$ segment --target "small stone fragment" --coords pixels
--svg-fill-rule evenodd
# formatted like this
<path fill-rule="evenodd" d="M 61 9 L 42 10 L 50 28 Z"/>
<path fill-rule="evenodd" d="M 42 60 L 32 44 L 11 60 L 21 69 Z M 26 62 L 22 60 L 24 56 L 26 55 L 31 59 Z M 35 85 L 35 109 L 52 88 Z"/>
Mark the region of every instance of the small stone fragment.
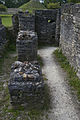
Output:
<path fill-rule="evenodd" d="M 23 76 L 24 80 L 25 79 L 27 78 L 27 74 L 24 73 Z"/>
<path fill-rule="evenodd" d="M 19 72 L 20 75 L 24 74 L 22 73 L 24 72 Z"/>

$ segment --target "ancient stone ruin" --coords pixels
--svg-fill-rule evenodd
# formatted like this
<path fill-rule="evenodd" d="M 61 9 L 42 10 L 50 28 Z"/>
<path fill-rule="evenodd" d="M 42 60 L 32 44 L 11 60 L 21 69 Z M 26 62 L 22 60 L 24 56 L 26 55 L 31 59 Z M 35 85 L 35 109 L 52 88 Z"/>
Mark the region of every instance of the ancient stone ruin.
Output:
<path fill-rule="evenodd" d="M 19 61 L 16 61 L 13 65 L 12 63 L 10 78 L 9 85 L 8 85 L 11 98 L 13 104 L 17 99 L 17 102 L 25 102 L 26 99 L 27 101 L 28 103 L 27 96 L 28 98 L 33 96 L 37 98 L 37 97 L 41 97 L 43 93 L 44 83 L 42 76 L 42 72 L 40 67 L 37 61 L 36 62 L 37 58 L 37 37 L 36 33 L 35 33 L 31 31 L 20 31 L 18 35 L 17 42 L 16 42 L 17 44 L 18 58 Z"/>
<path fill-rule="evenodd" d="M 10 78 L 9 89 L 11 96 L 14 94 L 12 94 L 13 92 L 12 85 L 14 86 L 17 91 L 18 87 L 15 86 L 20 83 L 21 83 L 22 86 L 25 83 L 26 85 L 29 80 L 28 80 L 27 76 L 30 77 L 34 76 L 33 78 L 30 78 L 34 81 L 36 81 L 39 82 L 36 80 L 40 79 L 40 81 L 43 85 L 41 71 L 39 74 L 37 70 L 36 72 L 40 75 L 39 76 L 35 76 L 35 73 L 31 66 L 34 66 L 34 68 L 36 64 L 32 63 L 37 60 L 37 46 L 41 44 L 43 45 L 46 44 L 55 44 L 59 46 L 63 53 L 67 58 L 72 67 L 77 71 L 77 74 L 80 79 L 80 4 L 66 4 L 62 6 L 61 9 L 45 10 L 39 10 L 35 11 L 35 15 L 30 15 L 27 10 L 24 14 L 24 12 L 20 12 L 17 14 L 13 15 L 12 19 L 13 25 L 12 30 L 10 30 L 10 37 L 15 36 L 16 39 L 17 33 L 18 33 L 17 42 L 16 40 L 16 45 L 18 56 L 18 62 L 15 62 L 12 66 Z M 1 18 L 0 19 L 0 58 L 2 53 L 2 52 L 7 44 L 8 40 L 7 42 L 6 28 L 2 25 Z M 26 74 L 25 70 L 26 71 L 28 72 L 30 69 L 30 76 Z M 31 65 L 28 70 L 26 64 L 29 66 L 31 63 Z M 16 67 L 14 67 L 16 63 L 20 65 Z M 26 68 L 24 71 L 22 66 L 20 66 L 24 64 L 24 68 Z M 19 82 L 19 77 L 22 82 Z M 26 82 L 24 79 L 24 77 L 26 77 Z M 39 69 L 41 67 L 37 65 Z M 7 38 L 11 40 L 9 37 Z M 18 29 L 19 30 L 19 34 L 18 31 Z M 20 69 L 21 71 L 21 72 L 19 71 Z M 36 84 L 38 83 L 34 82 Z M 18 74 L 19 76 L 16 75 Z M 33 81 L 32 84 L 33 85 Z M 10 86 L 11 84 L 11 88 Z"/>
<path fill-rule="evenodd" d="M 19 14 L 19 30 L 25 30 L 26 32 L 26 30 L 30 31 L 34 31 L 35 33 L 35 15 L 31 15 L 27 12 L 29 11 L 23 12 L 20 11 Z"/>
<path fill-rule="evenodd" d="M 37 10 L 35 13 L 35 29 L 38 35 L 38 40 L 39 44 L 57 44 L 55 37 L 56 33 L 56 26 L 57 22 L 56 24 L 57 14 L 59 14 L 58 11 L 58 9 L 54 9 L 52 10 Z M 59 19 L 58 20 L 59 22 Z"/>
<path fill-rule="evenodd" d="M 9 85 L 8 85 L 11 98 L 12 102 L 14 102 L 15 103 L 17 99 L 17 102 L 21 102 L 19 101 L 23 102 L 28 99 L 26 98 L 29 97 L 35 96 L 36 98 L 42 96 L 44 86 L 44 82 L 43 81 L 41 69 L 39 65 L 38 66 L 38 62 L 34 61 L 32 63 L 27 61 L 28 62 L 23 62 L 17 61 L 12 65 L 11 70 Z"/>
<path fill-rule="evenodd" d="M 37 10 L 35 11 L 35 15 L 29 15 L 31 14 L 24 12 L 26 13 L 22 12 L 19 12 L 19 29 L 22 30 L 27 30 L 36 32 L 38 36 L 38 43 L 41 44 L 55 44 L 59 45 L 60 29 L 60 9 L 54 9 L 52 10 Z M 57 40 L 55 39 L 56 37 L 57 39 Z"/>
<path fill-rule="evenodd" d="M 38 40 L 36 33 L 35 33 L 31 31 L 20 31 L 18 35 L 18 37 L 16 43 L 18 54 L 18 60 L 21 61 L 33 61 L 37 59 L 37 48 L 38 44 L 37 43 L 37 38 Z"/>
<path fill-rule="evenodd" d="M 15 37 L 16 39 L 17 37 L 17 35 L 19 31 L 19 23 L 18 14 L 14 14 L 12 17 L 12 21 L 13 27 L 12 26 L 13 30 L 13 34 Z"/>
<path fill-rule="evenodd" d="M 77 72 L 78 77 L 80 78 L 80 4 L 64 4 L 66 5 L 62 6 L 61 13 L 61 23 L 60 38 L 60 46 L 64 55 L 66 56 L 68 60 L 71 65 Z"/>
<path fill-rule="evenodd" d="M 6 33 L 6 29 L 2 24 L 1 17 L 0 20 L 0 58 L 2 56 L 3 52 L 4 49 L 6 44 L 7 44 Z"/>

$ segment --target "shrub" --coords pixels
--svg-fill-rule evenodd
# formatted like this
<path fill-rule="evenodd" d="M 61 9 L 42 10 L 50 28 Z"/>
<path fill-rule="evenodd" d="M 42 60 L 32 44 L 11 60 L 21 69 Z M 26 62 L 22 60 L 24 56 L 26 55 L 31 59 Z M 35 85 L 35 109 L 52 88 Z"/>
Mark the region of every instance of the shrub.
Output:
<path fill-rule="evenodd" d="M 7 11 L 7 7 L 2 4 L 0 4 L 0 11 Z"/>
<path fill-rule="evenodd" d="M 20 8 L 24 11 L 28 10 L 30 13 L 34 14 L 35 9 L 36 10 L 39 10 L 46 9 L 45 6 L 38 1 L 36 0 L 32 1 L 34 0 L 31 0 L 27 3 L 22 5 Z"/>
<path fill-rule="evenodd" d="M 60 8 L 60 3 L 59 2 L 57 3 L 49 3 L 47 6 L 48 9 L 55 9 Z"/>
<path fill-rule="evenodd" d="M 69 3 L 80 3 L 80 0 L 68 0 Z"/>

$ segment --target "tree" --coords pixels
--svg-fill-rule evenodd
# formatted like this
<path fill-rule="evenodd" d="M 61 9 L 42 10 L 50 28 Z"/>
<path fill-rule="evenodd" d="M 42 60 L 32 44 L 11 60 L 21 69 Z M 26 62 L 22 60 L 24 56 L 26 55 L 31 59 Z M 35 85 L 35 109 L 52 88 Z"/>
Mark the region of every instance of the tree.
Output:
<path fill-rule="evenodd" d="M 47 4 L 52 3 L 65 3 L 63 2 L 67 0 L 44 0 L 44 4 L 47 8 Z"/>
<path fill-rule="evenodd" d="M 16 8 L 22 5 L 23 4 L 28 2 L 30 0 L 5 0 L 5 5 L 9 8 Z"/>
<path fill-rule="evenodd" d="M 14 0 L 5 0 L 5 5 L 9 8 L 10 8 L 14 6 L 13 1 Z"/>
<path fill-rule="evenodd" d="M 69 3 L 79 3 L 80 1 L 80 0 L 68 0 Z"/>

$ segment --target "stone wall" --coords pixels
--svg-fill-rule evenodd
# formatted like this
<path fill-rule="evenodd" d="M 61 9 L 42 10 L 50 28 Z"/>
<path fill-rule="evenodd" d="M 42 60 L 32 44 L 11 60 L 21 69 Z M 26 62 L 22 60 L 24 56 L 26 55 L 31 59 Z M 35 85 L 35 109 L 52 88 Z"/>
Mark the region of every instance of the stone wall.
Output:
<path fill-rule="evenodd" d="M 60 37 L 60 29 L 61 17 L 61 9 L 60 9 L 57 11 L 56 24 L 55 37 L 56 46 L 57 44 L 59 47 Z"/>
<path fill-rule="evenodd" d="M 36 33 L 35 33 L 31 31 L 20 31 L 18 35 L 17 42 L 16 41 L 17 44 L 18 58 L 19 61 L 32 61 L 37 60 L 37 37 Z"/>
<path fill-rule="evenodd" d="M 77 74 L 79 77 L 80 79 L 80 4 L 70 5 L 71 4 L 67 4 L 63 6 L 62 7 L 61 20 L 61 24 L 60 39 L 60 46 L 62 50 L 62 51 L 67 58 L 71 65 L 72 66 L 78 71 Z"/>
<path fill-rule="evenodd" d="M 13 29 L 13 34 L 16 40 L 19 30 L 19 23 L 18 14 L 14 14 L 12 17 Z"/>
<path fill-rule="evenodd" d="M 36 10 L 35 14 L 34 16 L 29 14 L 28 11 L 24 13 L 23 12 L 19 12 L 19 29 L 22 30 L 36 31 L 36 32 L 38 36 L 38 41 L 40 45 L 41 42 L 41 44 L 45 43 L 46 44 L 50 43 L 48 44 L 57 44 L 57 45 L 59 44 L 60 28 L 60 10 L 56 9 L 52 10 Z"/>
<path fill-rule="evenodd" d="M 42 75 L 42 71 L 37 61 L 29 62 L 28 61 L 24 62 L 16 61 L 16 62 L 12 64 L 11 68 L 10 79 L 8 83 L 8 86 L 11 99 L 11 103 L 14 104 L 15 102 L 15 104 L 19 103 L 17 104 L 27 103 L 27 108 L 30 103 L 34 104 L 32 103 L 36 104 L 36 102 L 43 100 L 44 94 L 44 83 Z"/>
<path fill-rule="evenodd" d="M 38 35 L 38 42 L 41 43 L 48 43 L 46 44 L 50 43 L 49 44 L 55 43 L 55 38 L 56 24 L 57 11 L 59 10 L 55 9 L 53 10 L 37 10 L 35 14 L 35 19 L 36 17 L 35 21 L 36 20 L 35 24 L 36 22 L 36 31 Z"/>
<path fill-rule="evenodd" d="M 2 25 L 1 18 L 0 19 L 0 58 L 2 56 L 4 48 L 7 42 L 6 35 L 6 28 Z"/>
<path fill-rule="evenodd" d="M 19 12 L 19 30 L 26 30 L 31 31 L 35 31 L 35 16 L 34 15 L 30 15 L 28 12 L 22 13 L 24 12 Z"/>

